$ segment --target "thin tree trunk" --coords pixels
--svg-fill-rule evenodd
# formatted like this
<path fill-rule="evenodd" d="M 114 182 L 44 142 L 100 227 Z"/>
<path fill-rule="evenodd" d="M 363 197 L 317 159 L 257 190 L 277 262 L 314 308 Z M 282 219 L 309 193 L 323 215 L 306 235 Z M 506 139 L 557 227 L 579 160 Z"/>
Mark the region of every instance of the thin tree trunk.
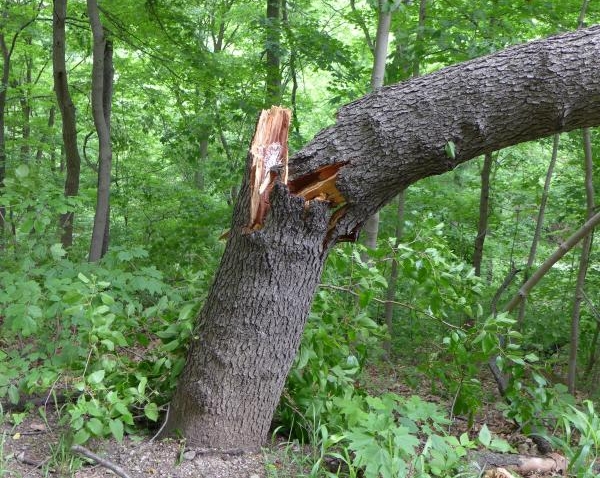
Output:
<path fill-rule="evenodd" d="M 320 132 L 308 145 L 287 161 L 286 139 L 280 133 L 253 140 L 248 163 L 257 155 L 265 158 L 246 171 L 243 188 L 238 198 L 226 249 L 191 340 L 188 358 L 172 400 L 166 430 L 180 429 L 191 446 L 237 451 L 258 448 L 267 437 L 272 415 L 300 340 L 315 289 L 318 284 L 325 259 L 336 242 L 355 236 L 366 219 L 408 186 L 424 177 L 443 173 L 470 159 L 511 145 L 564 131 L 600 124 L 600 82 L 596 81 L 600 62 L 600 26 L 522 45 L 379 90 L 339 110 L 336 124 Z M 600 220 L 600 212 L 566 243 L 565 249 L 588 233 Z M 451 157 L 445 152 L 448 141 L 455 143 L 456 153 Z M 288 129 L 271 125 L 268 131 Z M 529 280 L 539 280 L 538 273 Z"/>
<path fill-rule="evenodd" d="M 481 268 L 485 238 L 487 233 L 489 214 L 490 177 L 493 160 L 492 153 L 488 153 L 484 157 L 483 167 L 481 173 L 481 190 L 480 195 L 479 218 L 477 234 L 475 241 L 475 249 L 473 259 L 473 264 L 476 276 L 481 277 Z"/>
<path fill-rule="evenodd" d="M 64 190 L 65 196 L 70 197 L 77 196 L 79 188 L 81 158 L 78 150 L 75 108 L 69 92 L 65 58 L 66 50 L 65 23 L 67 8 L 67 0 L 54 0 L 53 15 L 53 67 L 54 87 L 62 120 L 62 133 L 66 162 L 66 176 Z M 65 248 L 71 247 L 73 240 L 74 210 L 61 215 L 59 223 L 62 231 L 61 242 Z"/>
<path fill-rule="evenodd" d="M 590 343 L 590 351 L 587 365 L 585 371 L 585 377 L 588 378 L 592 372 L 596 361 L 598 343 L 598 339 L 600 335 L 600 314 L 593 304 L 584 292 L 584 299 L 593 313 L 595 319 L 596 327 L 592 339 Z"/>
<path fill-rule="evenodd" d="M 396 290 L 399 274 L 399 265 L 395 255 L 392 259 L 390 275 L 386 292 L 386 301 L 384 309 L 385 321 L 389 337 L 394 337 L 394 325 L 393 321 L 394 303 L 396 295 Z M 405 197 L 404 192 L 400 192 L 397 197 L 398 203 L 396 218 L 396 225 L 395 236 L 397 241 L 400 241 L 403 236 L 404 230 Z M 391 351 L 391 340 L 387 338 L 384 342 L 383 347 L 389 358 Z"/>
<path fill-rule="evenodd" d="M 384 0 L 379 0 L 378 11 L 378 22 L 375 42 L 374 61 L 371 78 L 371 91 L 375 91 L 383 86 L 385 77 L 385 69 L 387 57 L 391 19 L 391 13 Z M 364 230 L 365 238 L 364 243 L 367 248 L 372 249 L 376 249 L 379 229 L 379 212 L 376 212 L 367 219 L 364 226 Z"/>
<path fill-rule="evenodd" d="M 6 44 L 4 34 L 0 31 L 0 49 L 2 53 L 3 61 L 3 65 L 2 76 L 0 86 L 0 191 L 4 186 L 4 182 L 6 175 L 6 140 L 5 131 L 6 127 L 5 123 L 6 97 L 8 86 L 10 70 L 10 63 L 12 51 L 9 50 Z M 4 233 L 6 218 L 6 210 L 4 206 L 0 206 L 0 250 L 3 249 L 4 241 Z"/>
<path fill-rule="evenodd" d="M 32 85 L 32 65 L 33 61 L 31 57 L 27 56 L 25 60 L 26 68 L 24 83 L 24 87 L 19 99 L 22 113 L 22 118 L 21 133 L 23 141 L 21 148 L 21 160 L 24 161 L 28 159 L 30 152 L 31 118 L 31 106 L 29 98 L 29 90 Z M 27 41 L 30 46 L 31 44 L 31 37 Z"/>
<path fill-rule="evenodd" d="M 280 63 L 281 46 L 280 43 L 280 20 L 281 0 L 267 0 L 266 19 L 266 42 L 265 46 L 266 52 L 266 96 L 265 100 L 266 108 L 275 105 L 280 105 L 282 100 L 282 87 Z"/>
<path fill-rule="evenodd" d="M 113 76 L 112 63 L 112 43 L 106 40 L 105 35 L 100 19 L 96 0 L 87 0 L 88 15 L 93 36 L 92 100 L 92 111 L 99 143 L 98 186 L 96 207 L 88 262 L 95 262 L 99 260 L 107 249 L 110 205 L 110 192 L 112 157 L 112 152 L 110 136 L 110 106 L 112 95 L 112 80 Z"/>
<path fill-rule="evenodd" d="M 538 245 L 541 235 L 545 213 L 553 172 L 557 158 L 560 135 L 555 133 L 553 143 L 553 147 L 551 159 L 547 171 L 540 205 L 539 207 L 535 230 L 530 249 L 523 282 L 527 281 L 535 260 Z M 519 305 L 519 309 L 517 322 L 521 327 L 525 316 L 526 298 L 524 298 Z"/>
<path fill-rule="evenodd" d="M 591 233 L 583 242 L 575 291 L 575 295 L 571 320 L 571 331 L 567 383 L 570 394 L 575 395 L 577 364 L 577 355 L 579 343 L 579 328 L 581 307 L 581 303 L 583 299 L 585 281 L 593 238 Z M 589 219 L 592 216 L 595 208 L 594 201 L 593 170 L 593 163 L 591 143 L 591 136 L 589 128 L 584 128 L 583 133 L 584 161 L 586 200 L 586 214 Z M 583 0 L 582 5 L 578 19 L 578 29 L 583 28 L 584 21 L 589 1 L 590 0 Z"/>
<path fill-rule="evenodd" d="M 4 185 L 4 181 L 6 177 L 6 163 L 7 159 L 6 146 L 6 120 L 5 116 L 6 108 L 6 98 L 9 82 L 12 55 L 14 51 L 18 37 L 26 28 L 36 20 L 43 2 L 40 2 L 35 12 L 33 17 L 18 27 L 16 31 L 10 40 L 6 38 L 4 32 L 0 30 L 0 50 L 3 60 L 2 75 L 0 81 L 0 194 Z M 3 248 L 4 244 L 4 232 L 6 220 L 6 210 L 4 206 L 0 206 L 0 252 Z M 10 14 L 8 7 L 5 4 L 5 9 L 1 12 L 2 18 L 7 18 Z"/>
<path fill-rule="evenodd" d="M 41 162 L 43 155 L 45 147 L 47 147 L 46 143 L 48 140 L 48 134 L 44 134 L 36 151 L 35 159 L 38 164 Z M 48 118 L 47 127 L 51 131 L 54 125 L 55 119 L 55 115 L 56 109 L 54 105 L 50 107 Z M 50 168 L 53 172 L 56 168 L 54 161 L 54 147 L 52 144 L 51 152 L 50 157 L 51 155 Z"/>
<path fill-rule="evenodd" d="M 518 291 L 504 308 L 505 312 L 511 313 L 538 283 L 551 269 L 559 260 L 571 250 L 583 239 L 591 236 L 594 229 L 600 222 L 600 212 L 593 216 L 581 227 L 573 234 L 550 256 L 546 260 L 526 282 L 522 284 Z M 496 363 L 496 357 L 492 357 L 488 363 L 490 369 L 498 386 L 499 391 L 502 396 L 505 396 L 508 385 L 509 377 L 504 375 L 499 369 Z"/>
<path fill-rule="evenodd" d="M 552 267 L 559 260 L 583 239 L 592 234 L 593 230 L 600 222 L 600 213 L 596 213 L 579 229 L 564 242 L 559 247 L 535 272 L 526 283 L 521 286 L 518 291 L 513 297 L 509 303 L 505 306 L 504 310 L 508 312 L 512 312 L 522 299 L 526 297 L 531 290 L 545 275 Z"/>
<path fill-rule="evenodd" d="M 593 234 L 589 234 L 583 241 L 575 292 L 571 322 L 571 332 L 567 381 L 569 393 L 575 394 L 577 371 L 577 356 L 579 341 L 579 328 L 581 308 L 581 303 L 583 299 L 585 281 L 593 239 Z M 585 179 L 586 199 L 587 205 L 586 212 L 588 219 L 593 217 L 595 208 L 593 177 L 593 163 L 591 141 L 591 136 L 589 128 L 583 129 L 583 139 L 585 163 Z"/>
<path fill-rule="evenodd" d="M 108 204 L 102 245 L 101 258 L 108 252 L 110 240 L 110 219 L 111 215 L 110 194 L 110 186 L 112 167 L 112 146 L 110 142 L 112 102 L 113 92 L 114 69 L 113 64 L 113 42 L 107 38 L 104 50 L 103 87 L 103 114 L 109 136 L 110 157 L 111 159 L 108 166 L 109 196 L 107 199 Z"/>

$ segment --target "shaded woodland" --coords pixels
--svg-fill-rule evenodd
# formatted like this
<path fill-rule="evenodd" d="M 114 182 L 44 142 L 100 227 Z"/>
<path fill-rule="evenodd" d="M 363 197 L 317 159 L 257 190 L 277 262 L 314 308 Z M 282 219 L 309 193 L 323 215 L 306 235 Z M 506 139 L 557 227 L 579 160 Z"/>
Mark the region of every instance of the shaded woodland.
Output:
<path fill-rule="evenodd" d="M 75 474 L 96 440 L 119 443 L 144 435 L 149 443 L 179 435 L 182 450 L 200 455 L 253 455 L 263 447 L 280 452 L 265 458 L 266 476 L 482 476 L 507 476 L 511 473 L 594 477 L 600 445 L 599 278 L 593 230 L 600 219 L 597 208 L 600 101 L 600 9 L 588 0 L 456 2 L 436 0 L 374 2 L 298 0 L 123 1 L 5 0 L 0 6 L 0 383 L 0 476 L 10 476 L 16 427 L 39 414 L 52 414 L 66 455 L 54 453 L 37 468 Z M 546 462 L 520 463 L 534 455 Z"/>

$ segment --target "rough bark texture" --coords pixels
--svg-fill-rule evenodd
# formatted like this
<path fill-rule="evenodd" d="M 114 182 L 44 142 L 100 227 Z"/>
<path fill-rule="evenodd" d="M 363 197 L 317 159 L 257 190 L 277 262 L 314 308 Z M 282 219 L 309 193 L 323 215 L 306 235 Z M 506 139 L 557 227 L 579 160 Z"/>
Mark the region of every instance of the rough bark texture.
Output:
<path fill-rule="evenodd" d="M 424 177 L 443 173 L 470 159 L 498 149 L 558 132 L 571 130 L 600 122 L 600 78 L 597 74 L 600 63 L 600 26 L 519 46 L 382 89 L 345 106 L 339 111 L 337 123 L 319 133 L 312 142 L 290 160 L 290 175 L 292 179 L 330 163 L 349 162 L 340 170 L 337 186 L 347 200 L 348 208 L 336 231 L 340 235 L 348 234 L 401 190 Z M 456 154 L 453 159 L 445 153 L 445 146 L 450 140 L 456 145 Z"/>
<path fill-rule="evenodd" d="M 266 439 L 272 415 L 295 354 L 327 252 L 337 240 L 354 235 L 366 218 L 410 184 L 424 177 L 448 171 L 460 163 L 503 147 L 566 130 L 600 124 L 600 26 L 514 48 L 383 89 L 340 109 L 337 124 L 325 130 L 288 162 L 291 193 L 279 182 L 270 193 L 270 206 L 261 229 L 249 231 L 250 185 L 248 171 L 236 205 L 230 235 L 222 261 L 195 329 L 186 365 L 171 404 L 166 430 L 180 429 L 193 446 L 223 449 L 255 449 Z M 308 191 L 311 181 L 319 181 L 335 196 L 335 209 L 329 205 L 330 194 L 300 197 L 299 191 Z M 456 145 L 456 156 L 450 159 L 443 150 L 450 140 Z"/>
<path fill-rule="evenodd" d="M 248 225 L 253 222 L 250 215 L 250 198 L 253 183 L 250 172 L 253 161 L 249 154 L 249 166 L 235 209 L 230 236 L 216 278 L 200 316 L 191 344 L 187 363 L 171 405 L 167 430 L 180 429 L 190 445 L 223 449 L 256 450 L 267 436 L 272 416 L 284 385 L 287 373 L 295 355 L 314 292 L 320 277 L 324 259 L 324 243 L 330 212 L 327 201 L 314 200 L 307 204 L 303 198 L 290 195 L 287 188 L 280 183 L 275 184 L 270 196 L 270 209 L 262 228 L 250 232 Z"/>
<path fill-rule="evenodd" d="M 65 196 L 77 196 L 79 187 L 81 158 L 78 150 L 77 139 L 75 108 L 68 89 L 67 74 L 65 58 L 65 24 L 67 5 L 67 0 L 55 0 L 53 10 L 53 65 L 54 87 L 62 120 L 62 134 L 66 159 L 66 176 L 64 190 Z M 61 241 L 65 248 L 72 246 L 74 213 L 68 212 L 60 217 L 60 225 L 63 230 Z"/>

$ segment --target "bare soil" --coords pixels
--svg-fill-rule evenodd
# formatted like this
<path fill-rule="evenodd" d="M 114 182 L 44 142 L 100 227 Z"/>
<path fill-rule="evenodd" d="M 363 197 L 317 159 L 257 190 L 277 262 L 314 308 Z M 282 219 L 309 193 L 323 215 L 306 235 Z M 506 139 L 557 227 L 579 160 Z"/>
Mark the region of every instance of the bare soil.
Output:
<path fill-rule="evenodd" d="M 93 442 L 85 445 L 94 453 L 123 469 L 132 478 L 261 478 L 265 477 L 264 464 L 264 454 L 247 454 L 236 456 L 216 454 L 201 454 L 185 447 L 184 442 L 172 439 L 152 441 L 149 437 L 127 437 L 120 443 L 113 439 Z M 83 457 L 69 453 L 61 440 L 61 431 L 52 413 L 45 421 L 31 413 L 23 422 L 16 426 L 6 420 L 0 428 L 0 445 L 3 439 L 3 456 L 0 454 L 0 476 L 25 478 L 47 477 L 100 478 L 118 475 L 109 469 Z"/>

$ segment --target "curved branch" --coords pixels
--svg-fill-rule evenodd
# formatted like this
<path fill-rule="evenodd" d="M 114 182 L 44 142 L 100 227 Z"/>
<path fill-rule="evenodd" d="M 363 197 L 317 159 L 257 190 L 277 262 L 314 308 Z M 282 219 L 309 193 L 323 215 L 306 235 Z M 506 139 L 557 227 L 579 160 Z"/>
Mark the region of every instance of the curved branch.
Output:
<path fill-rule="evenodd" d="M 339 111 L 337 123 L 319 133 L 312 142 L 290 160 L 290 177 L 292 181 L 333 163 L 346 163 L 339 171 L 336 184 L 348 207 L 330 236 L 335 239 L 349 234 L 367 218 L 409 185 L 425 177 L 443 173 L 472 158 L 512 145 L 560 132 L 600 124 L 600 80 L 596 72 L 600 69 L 600 25 L 591 28 L 518 46 L 382 89 L 345 106 Z M 452 155 L 446 152 L 450 143 L 454 144 Z"/>

